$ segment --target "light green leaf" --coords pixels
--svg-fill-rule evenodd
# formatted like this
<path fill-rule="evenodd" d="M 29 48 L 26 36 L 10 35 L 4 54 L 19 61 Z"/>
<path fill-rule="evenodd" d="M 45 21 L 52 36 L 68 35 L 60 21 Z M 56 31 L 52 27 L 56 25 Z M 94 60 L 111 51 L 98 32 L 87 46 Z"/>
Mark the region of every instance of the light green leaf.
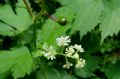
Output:
<path fill-rule="evenodd" d="M 75 20 L 74 20 L 72 24 L 72 28 L 71 33 L 75 32 L 73 31 L 78 31 L 79 29 L 81 37 L 83 37 L 87 32 L 93 30 L 91 29 L 95 29 L 93 28 L 100 23 L 101 23 L 100 28 L 102 39 L 101 38 L 102 42 L 101 40 L 102 43 L 104 39 L 108 36 L 117 35 L 120 30 L 120 25 L 119 27 L 120 23 L 120 0 L 86 0 L 88 1 L 84 0 L 75 0 L 77 1 L 71 0 L 57 0 L 62 4 L 63 8 L 66 7 L 67 9 L 68 10 L 64 9 L 65 12 L 63 14 L 68 12 L 69 13 L 77 16 L 73 16 Z M 70 7 L 71 5 L 71 9 Z M 102 19 L 101 17 L 102 15 Z M 71 19 L 73 19 L 72 17 Z"/>
<path fill-rule="evenodd" d="M 83 37 L 87 32 L 92 30 L 92 28 L 93 30 L 95 26 L 98 25 L 100 16 L 103 10 L 103 2 L 102 4 L 101 0 L 86 0 L 88 1 L 84 0 L 79 0 L 78 11 L 77 12 L 79 13 L 75 13 L 78 15 L 76 15 L 76 19 L 74 23 L 73 22 L 72 31 L 74 31 L 79 30 L 80 32 L 81 37 Z"/>
<path fill-rule="evenodd" d="M 101 23 L 100 28 L 102 39 L 101 37 L 102 41 L 101 39 L 102 43 L 103 41 L 107 36 L 111 36 L 115 34 L 117 35 L 117 34 L 120 30 L 120 0 L 116 0 L 106 1 L 104 0 L 104 5 L 105 9 L 104 14 L 102 18 L 102 25 Z"/>
<path fill-rule="evenodd" d="M 18 32 L 17 33 L 20 33 L 27 29 L 30 25 L 31 23 L 32 25 L 32 21 L 31 18 L 28 13 L 26 9 L 27 8 L 22 8 L 22 5 L 24 6 L 23 2 L 22 4 L 21 7 L 17 7 L 16 10 L 17 14 L 14 13 L 10 5 L 6 4 L 4 5 L 0 5 L 0 20 L 1 20 L 8 24 L 12 26 L 16 29 L 17 29 Z M 12 35 L 16 35 L 16 33 L 17 32 L 11 31 L 10 31 Z M 19 3 L 17 4 L 21 4 L 22 0 L 19 0 Z M 1 24 L 0 26 L 2 27 Z M 12 33 L 13 32 L 15 33 Z"/>
<path fill-rule="evenodd" d="M 15 79 L 20 77 L 24 77 L 26 73 L 27 74 L 30 74 L 32 66 L 32 59 L 28 49 L 27 48 L 23 46 L 24 47 L 14 48 L 8 51 L 2 50 L 4 51 L 0 51 L 0 73 L 3 73 L 9 70 L 12 71 L 12 75 L 13 75 Z"/>
<path fill-rule="evenodd" d="M 64 10 L 63 14 L 66 13 L 68 13 L 68 16 L 70 16 L 69 14 L 75 15 L 71 17 L 74 17 L 72 18 L 71 18 L 73 22 L 72 25 L 71 33 L 75 32 L 73 31 L 78 31 L 79 29 L 81 37 L 83 37 L 87 32 L 92 30 L 92 28 L 93 30 L 95 26 L 99 23 L 99 19 L 101 14 L 103 10 L 103 4 L 101 0 L 86 0 L 88 1 L 84 0 L 75 0 L 77 1 L 72 0 L 66 1 L 68 0 L 59 0 L 59 1 L 63 6 L 64 7 L 66 7 L 67 9 L 67 10 L 64 8 Z"/>
<path fill-rule="evenodd" d="M 71 12 L 72 10 L 74 13 L 75 8 L 73 6 L 72 8 L 72 4 L 71 6 L 67 6 L 58 8 L 54 14 L 51 16 L 54 16 L 58 18 L 66 18 L 67 20 L 67 25 L 61 25 L 57 23 L 57 22 L 50 19 L 46 20 L 46 22 L 44 24 L 42 29 L 38 32 L 38 36 L 37 36 L 40 43 L 43 42 L 47 42 L 49 44 L 56 45 L 56 38 L 62 36 L 64 36 L 68 30 L 69 29 L 70 29 L 72 21 L 73 21 L 75 14 Z"/>
<path fill-rule="evenodd" d="M 108 79 L 120 79 L 120 69 L 119 71 L 120 67 L 120 62 L 115 63 L 117 64 L 109 64 L 108 66 L 105 70 L 105 74 L 107 75 Z"/>
<path fill-rule="evenodd" d="M 68 0 L 70 1 L 66 0 L 55 0 L 61 3 L 61 5 L 67 6 L 71 4 L 71 3 L 75 3 L 75 1 L 73 0 Z"/>
<path fill-rule="evenodd" d="M 48 69 L 43 69 L 37 72 L 36 77 L 36 79 L 60 79 L 60 75 L 58 71 L 55 69 L 50 68 Z"/>
<path fill-rule="evenodd" d="M 70 29 L 69 28 L 69 25 L 68 27 L 59 25 L 59 24 L 50 19 L 48 19 L 43 26 L 43 28 L 39 31 L 38 32 L 37 38 L 38 42 L 38 44 L 42 43 L 47 42 L 48 45 L 52 45 L 50 44 L 55 45 L 56 45 L 56 38 L 66 34 L 66 30 Z"/>
<path fill-rule="evenodd" d="M 8 25 L 0 22 L 0 35 L 6 36 L 9 35 L 7 36 L 11 36 L 15 34 L 16 34 L 17 31 Z"/>

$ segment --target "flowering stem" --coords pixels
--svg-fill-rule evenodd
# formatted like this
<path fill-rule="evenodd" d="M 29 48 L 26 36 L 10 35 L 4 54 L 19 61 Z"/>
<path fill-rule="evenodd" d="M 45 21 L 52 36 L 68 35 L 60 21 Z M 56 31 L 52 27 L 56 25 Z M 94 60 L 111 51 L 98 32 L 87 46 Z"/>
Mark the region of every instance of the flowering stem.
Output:
<path fill-rule="evenodd" d="M 77 49 L 76 53 L 80 52 L 78 51 Z"/>
<path fill-rule="evenodd" d="M 34 20 L 34 26 L 33 30 L 34 38 L 33 39 L 34 49 L 36 49 L 36 28 L 37 30 L 36 25 L 36 20 Z"/>
<path fill-rule="evenodd" d="M 61 53 L 63 53 L 64 47 L 63 45 L 61 48 Z"/>
<path fill-rule="evenodd" d="M 67 63 L 68 61 L 67 56 L 65 56 L 65 59 Z"/>
<path fill-rule="evenodd" d="M 68 58 L 67 60 L 68 56 L 66 56 L 66 55 L 61 53 L 58 53 L 54 55 L 60 55 L 65 57 L 66 62 L 68 62 Z M 75 59 L 75 60 L 77 59 L 73 58 L 71 59 Z M 71 58 L 71 57 L 70 56 L 70 58 Z"/>
<path fill-rule="evenodd" d="M 36 19 L 33 18 L 35 18 L 29 5 L 27 1 L 25 0 L 23 0 L 23 1 L 26 6 L 27 10 L 29 14 L 32 18 L 34 21 L 34 26 L 33 31 L 34 37 L 33 41 L 34 45 L 34 49 L 36 49 Z"/>

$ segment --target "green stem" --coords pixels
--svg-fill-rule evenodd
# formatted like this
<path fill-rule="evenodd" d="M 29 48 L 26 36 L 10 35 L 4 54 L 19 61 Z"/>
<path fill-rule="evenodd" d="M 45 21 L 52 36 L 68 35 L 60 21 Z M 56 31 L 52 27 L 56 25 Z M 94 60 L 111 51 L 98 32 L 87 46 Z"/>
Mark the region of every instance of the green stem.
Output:
<path fill-rule="evenodd" d="M 63 45 L 61 48 L 61 53 L 63 53 L 64 47 Z"/>
<path fill-rule="evenodd" d="M 34 18 L 34 16 L 30 7 L 29 6 L 28 2 L 25 0 L 23 0 L 23 1 L 26 6 L 27 10 L 29 14 L 32 18 L 33 20 Z"/>
<path fill-rule="evenodd" d="M 68 60 L 66 55 L 61 53 L 57 53 L 56 55 L 60 55 L 65 57 L 66 62 L 68 62 Z M 73 59 L 74 59 L 74 58 L 73 57 Z"/>
<path fill-rule="evenodd" d="M 37 35 L 36 30 L 37 29 L 36 22 L 38 20 L 34 20 L 34 24 L 33 33 L 34 38 L 33 39 L 34 49 L 36 49 L 36 38 L 37 40 L 36 35 Z"/>

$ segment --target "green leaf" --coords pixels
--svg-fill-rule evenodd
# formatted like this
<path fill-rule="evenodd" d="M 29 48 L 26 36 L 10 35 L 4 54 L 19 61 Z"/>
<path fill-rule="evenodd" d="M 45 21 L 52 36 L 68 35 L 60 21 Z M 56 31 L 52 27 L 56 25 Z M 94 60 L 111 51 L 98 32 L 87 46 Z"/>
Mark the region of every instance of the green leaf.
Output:
<path fill-rule="evenodd" d="M 0 74 L 0 79 L 7 79 L 7 78 L 9 74 L 9 72 L 5 72 L 5 73 Z"/>
<path fill-rule="evenodd" d="M 28 49 L 27 48 L 23 46 L 24 47 L 14 48 L 13 48 L 9 51 L 6 50 L 5 52 L 5 50 L 1 51 L 0 52 L 0 73 L 3 73 L 9 70 L 12 71 L 12 75 L 13 75 L 15 79 L 20 77 L 24 77 L 26 73 L 27 74 L 30 74 L 32 67 L 32 59 Z"/>
<path fill-rule="evenodd" d="M 17 31 L 8 25 L 1 22 L 0 23 L 0 35 L 7 36 L 7 35 L 10 36 L 14 35 L 16 32 Z"/>
<path fill-rule="evenodd" d="M 71 17 L 69 16 L 73 17 L 71 18 L 73 22 L 71 23 L 72 25 L 71 33 L 75 32 L 73 31 L 78 31 L 79 29 L 81 37 L 83 37 L 87 32 L 92 30 L 92 28 L 93 30 L 95 26 L 99 23 L 99 19 L 101 14 L 103 10 L 103 4 L 101 0 L 86 0 L 88 1 L 84 0 L 75 0 L 77 1 L 72 0 L 66 1 L 68 0 L 59 0 L 59 2 L 63 5 L 63 9 L 64 9 L 62 14 L 68 14 L 67 17 Z M 75 16 L 71 16 L 71 14 L 73 15 Z M 72 6 L 71 4 L 72 2 Z"/>
<path fill-rule="evenodd" d="M 81 0 L 75 0 L 77 1 L 72 0 L 68 1 L 62 0 L 61 1 L 59 0 L 59 1 L 63 6 L 57 9 L 54 15 L 55 16 L 58 18 L 61 17 L 65 17 L 67 20 L 67 25 L 63 26 L 59 25 L 58 23 L 52 20 L 48 19 L 43 26 L 42 31 L 41 29 L 41 33 L 38 33 L 42 36 L 36 36 L 40 38 L 38 39 L 43 41 L 41 42 L 48 42 L 48 44 L 52 44 L 55 45 L 55 39 L 60 36 L 66 34 L 66 32 L 69 32 L 68 29 L 73 28 L 71 29 L 72 33 L 75 31 L 80 30 L 81 37 L 82 36 L 86 34 L 86 33 L 95 27 L 95 25 L 97 25 L 99 20 L 98 20 L 103 9 L 103 6 L 101 0 L 87 0 L 89 1 Z M 71 2 L 72 4 L 72 5 L 70 4 Z"/>
<path fill-rule="evenodd" d="M 11 36 L 11 35 L 15 35 L 20 33 L 27 29 L 32 23 L 32 21 L 25 7 L 24 6 L 24 4 L 22 0 L 19 0 L 19 3 L 17 4 L 22 4 L 21 7 L 20 7 L 17 6 L 16 10 L 17 14 L 14 13 L 10 5 L 6 4 L 4 5 L 0 5 L 0 20 L 4 21 L 6 24 L 10 25 L 16 29 L 16 31 L 14 30 L 10 31 L 10 34 L 7 34 Z M 0 25 L 1 28 L 3 26 L 1 25 Z M 23 9 L 22 6 L 24 7 Z M 16 32 L 17 30 L 17 34 Z"/>
<path fill-rule="evenodd" d="M 79 0 L 79 2 L 77 3 L 79 3 L 77 7 L 76 5 L 76 9 L 78 6 L 78 13 L 76 13 L 77 15 L 76 14 L 76 19 L 72 26 L 72 31 L 74 31 L 79 30 L 80 32 L 81 37 L 83 37 L 86 33 L 87 35 L 87 32 L 92 30 L 92 28 L 93 30 L 95 26 L 98 25 L 100 16 L 103 10 L 103 4 L 101 0 L 86 0 L 88 1 L 84 0 Z"/>
<path fill-rule="evenodd" d="M 76 2 L 73 0 L 68 0 L 70 1 L 66 0 L 55 0 L 61 3 L 61 5 L 67 6 L 70 5 L 70 4 Z"/>
<path fill-rule="evenodd" d="M 49 44 L 56 45 L 56 38 L 62 36 L 64 36 L 69 29 L 70 29 L 72 21 L 73 21 L 75 15 L 73 15 L 75 14 L 70 11 L 73 11 L 74 13 L 74 7 L 71 6 L 73 5 L 69 6 L 70 7 L 67 6 L 58 8 L 54 14 L 52 16 L 56 17 L 57 18 L 66 18 L 67 20 L 67 24 L 65 25 L 61 25 L 55 21 L 54 21 L 50 19 L 46 20 L 46 21 L 43 26 L 43 28 L 39 31 L 38 32 L 38 37 L 37 35 L 38 38 L 37 39 L 39 43 L 46 42 Z"/>
<path fill-rule="evenodd" d="M 120 66 L 120 62 L 115 63 L 117 64 L 109 64 L 107 68 L 105 70 L 105 74 L 107 75 L 108 79 L 120 79 L 120 72 L 119 68 Z"/>
<path fill-rule="evenodd" d="M 92 31 L 89 33 L 86 34 L 88 35 L 85 35 L 81 41 L 81 45 L 82 45 L 85 51 L 83 54 L 87 55 L 91 55 L 91 53 L 94 53 L 98 51 L 100 46 L 100 43 L 101 39 L 100 41 L 101 37 L 98 35 L 98 31 Z"/>
<path fill-rule="evenodd" d="M 93 28 L 100 23 L 101 23 L 100 28 L 102 39 L 101 37 L 101 41 L 102 43 L 104 39 L 108 36 L 113 36 L 115 34 L 117 35 L 120 30 L 120 25 L 119 27 L 120 23 L 120 0 L 86 0 L 88 1 L 84 0 L 75 0 L 77 1 L 72 0 L 66 1 L 68 0 L 57 0 L 62 4 L 64 11 L 63 9 L 63 13 L 61 12 L 63 14 L 67 14 L 68 11 L 68 16 L 66 17 L 70 16 L 69 13 L 76 16 L 71 16 L 74 17 L 70 19 L 74 22 L 71 23 L 72 25 L 71 33 L 75 32 L 73 31 L 78 31 L 79 29 L 81 37 L 83 37 L 87 32 L 93 30 L 91 29 L 95 29 Z M 72 6 L 71 4 L 72 2 Z M 102 15 L 102 19 L 101 17 Z M 65 9 L 66 8 L 68 9 Z M 73 19 L 75 20 L 72 20 Z"/>
<path fill-rule="evenodd" d="M 47 68 L 45 69 L 43 69 L 37 72 L 36 77 L 36 79 L 60 79 L 60 75 L 58 71 L 56 69 L 50 68 L 49 69 Z"/>
<path fill-rule="evenodd" d="M 80 69 L 75 69 L 75 72 L 77 76 L 85 78 L 89 77 L 94 76 L 93 70 L 94 71 L 98 66 L 99 61 L 98 57 L 93 56 L 90 56 L 86 57 L 86 63 L 85 67 L 84 67 Z"/>
<path fill-rule="evenodd" d="M 42 29 L 38 31 L 37 38 L 38 44 L 42 43 L 47 42 L 48 45 L 56 45 L 56 38 L 66 34 L 66 32 L 69 28 L 69 26 L 62 26 L 57 23 L 54 21 L 50 19 L 48 19 L 43 26 L 43 28 Z"/>
<path fill-rule="evenodd" d="M 101 53 L 104 53 L 109 52 L 109 53 L 113 50 L 117 48 L 119 48 L 119 40 L 116 40 L 112 38 L 110 39 L 111 38 L 107 38 L 105 41 L 105 43 L 104 41 L 100 48 Z"/>
<path fill-rule="evenodd" d="M 103 4 L 104 3 L 105 10 L 102 18 L 102 25 L 101 23 L 100 28 L 102 39 L 101 37 L 102 41 L 101 39 L 102 43 L 103 41 L 107 36 L 111 36 L 115 34 L 117 35 L 120 30 L 120 0 L 112 0 L 110 1 L 104 0 Z"/>
<path fill-rule="evenodd" d="M 60 70 L 61 78 L 59 79 L 78 79 L 76 78 L 72 75 L 67 73 L 67 72 L 62 70 L 61 72 Z"/>

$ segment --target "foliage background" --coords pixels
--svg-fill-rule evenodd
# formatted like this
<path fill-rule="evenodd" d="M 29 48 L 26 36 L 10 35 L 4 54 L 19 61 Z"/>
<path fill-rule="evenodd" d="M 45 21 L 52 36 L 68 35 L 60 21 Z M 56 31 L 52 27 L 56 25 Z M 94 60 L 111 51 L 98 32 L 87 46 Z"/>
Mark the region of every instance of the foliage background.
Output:
<path fill-rule="evenodd" d="M 0 0 L 0 79 L 18 79 L 16 78 L 25 79 L 120 79 L 120 73 L 119 69 L 120 63 L 119 59 L 120 59 L 120 23 L 120 0 L 28 0 Z M 85 67 L 81 69 L 74 69 L 66 70 L 61 67 L 61 62 L 63 62 L 62 57 L 60 57 L 56 60 L 54 62 L 46 60 L 45 58 L 39 58 L 38 61 L 32 57 L 32 53 L 39 51 L 35 49 L 45 42 L 51 45 L 55 45 L 57 49 L 55 39 L 60 36 L 66 35 L 70 35 L 72 40 L 71 45 L 76 44 L 81 44 L 85 50 L 85 53 L 82 54 L 81 57 L 85 58 L 87 63 Z M 57 18 L 52 20 L 51 17 Z M 23 2 L 26 1 L 27 5 Z"/>

